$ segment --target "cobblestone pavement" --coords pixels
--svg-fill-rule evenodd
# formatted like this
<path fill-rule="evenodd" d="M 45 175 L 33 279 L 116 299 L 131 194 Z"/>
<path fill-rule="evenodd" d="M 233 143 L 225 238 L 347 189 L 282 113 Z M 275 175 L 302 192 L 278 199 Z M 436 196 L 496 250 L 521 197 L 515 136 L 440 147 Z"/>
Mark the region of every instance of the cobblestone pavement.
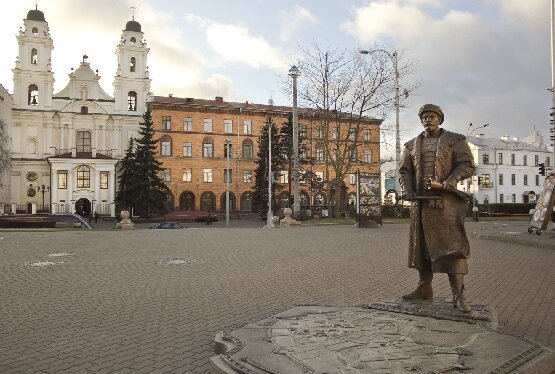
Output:
<path fill-rule="evenodd" d="M 185 230 L 81 231 L 16 232 L 0 230 L 0 373 L 210 373 L 208 359 L 212 356 L 215 334 L 222 329 L 232 330 L 298 305 L 314 304 L 335 305 L 359 305 L 374 301 L 395 299 L 417 284 L 417 272 L 406 267 L 408 224 L 387 224 L 379 229 L 358 229 L 351 226 L 320 226 L 267 230 L 256 227 L 233 228 L 193 226 Z M 472 248 L 469 274 L 466 279 L 467 296 L 470 302 L 492 306 L 497 308 L 499 323 L 506 331 L 529 338 L 553 348 L 555 344 L 555 249 L 483 239 L 484 228 L 492 226 L 480 222 L 467 225 Z M 446 296 L 450 293 L 446 275 L 438 275 L 434 280 L 434 294 Z M 501 236 L 510 237 L 511 229 L 494 229 Z"/>

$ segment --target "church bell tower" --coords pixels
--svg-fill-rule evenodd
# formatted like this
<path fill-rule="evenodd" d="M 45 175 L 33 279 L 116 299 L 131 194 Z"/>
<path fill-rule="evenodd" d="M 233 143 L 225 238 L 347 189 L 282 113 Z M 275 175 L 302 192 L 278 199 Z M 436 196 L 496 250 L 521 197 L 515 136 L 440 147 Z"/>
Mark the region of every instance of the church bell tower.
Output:
<path fill-rule="evenodd" d="M 43 12 L 37 9 L 30 10 L 24 20 L 24 27 L 19 32 L 17 39 L 19 47 L 19 52 L 13 72 L 14 86 L 13 107 L 17 109 L 34 110 L 52 110 L 52 100 L 54 79 L 51 64 L 51 54 L 54 47 L 52 38 L 50 36 L 48 24 L 45 19 Z"/>
<path fill-rule="evenodd" d="M 150 92 L 150 84 L 149 73 L 147 63 L 147 57 L 149 50 L 146 45 L 140 23 L 134 20 L 134 15 L 133 19 L 127 23 L 116 51 L 118 62 L 118 66 L 114 82 L 115 113 L 142 116 L 146 110 L 146 106 L 147 98 Z"/>

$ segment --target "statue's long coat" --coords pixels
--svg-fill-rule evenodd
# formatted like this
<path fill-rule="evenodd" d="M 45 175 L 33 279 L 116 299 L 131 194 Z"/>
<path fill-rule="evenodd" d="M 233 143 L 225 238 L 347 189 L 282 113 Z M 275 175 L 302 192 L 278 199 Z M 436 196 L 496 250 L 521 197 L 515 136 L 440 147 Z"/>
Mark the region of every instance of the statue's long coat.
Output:
<path fill-rule="evenodd" d="M 433 267 L 435 261 L 452 258 L 469 258 L 470 250 L 464 227 L 464 222 L 467 202 L 447 191 L 438 190 L 426 191 L 422 167 L 422 153 L 424 133 L 406 143 L 399 170 L 400 176 L 400 182 L 404 192 L 413 192 L 420 195 L 430 194 L 442 196 L 441 207 L 434 206 L 437 201 L 414 201 L 411 206 L 411 216 L 409 246 L 409 267 L 421 268 L 421 264 L 426 248 Z M 454 179 L 458 182 L 472 176 L 475 169 L 472 153 L 464 136 L 441 129 L 437 147 L 435 166 L 435 181 L 442 183 L 448 178 Z"/>

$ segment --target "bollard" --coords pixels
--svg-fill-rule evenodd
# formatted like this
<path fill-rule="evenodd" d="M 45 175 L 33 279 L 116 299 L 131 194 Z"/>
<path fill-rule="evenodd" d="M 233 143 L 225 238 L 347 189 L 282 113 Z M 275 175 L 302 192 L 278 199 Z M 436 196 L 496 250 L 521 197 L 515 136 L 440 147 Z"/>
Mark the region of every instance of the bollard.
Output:
<path fill-rule="evenodd" d="M 478 207 L 473 207 L 472 210 L 474 218 L 474 221 L 478 223 L 479 211 Z"/>

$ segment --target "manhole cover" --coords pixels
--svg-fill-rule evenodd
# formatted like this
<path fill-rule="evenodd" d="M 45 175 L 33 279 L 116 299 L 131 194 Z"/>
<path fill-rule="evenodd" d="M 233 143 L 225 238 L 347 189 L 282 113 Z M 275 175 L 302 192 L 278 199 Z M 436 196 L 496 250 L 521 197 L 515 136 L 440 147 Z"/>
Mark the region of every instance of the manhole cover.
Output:
<path fill-rule="evenodd" d="M 71 252 L 72 251 L 68 252 L 52 253 L 49 253 L 45 254 L 50 257 L 62 257 L 74 255 L 77 253 L 75 252 Z"/>
<path fill-rule="evenodd" d="M 196 263 L 197 261 L 194 259 L 183 259 L 176 258 L 172 259 L 167 259 L 159 261 L 160 264 L 165 265 L 191 265 Z"/>
<path fill-rule="evenodd" d="M 43 261 L 37 261 L 35 262 L 26 262 L 25 264 L 28 266 L 34 267 L 38 267 L 53 266 L 63 264 L 63 262 L 59 262 Z"/>

